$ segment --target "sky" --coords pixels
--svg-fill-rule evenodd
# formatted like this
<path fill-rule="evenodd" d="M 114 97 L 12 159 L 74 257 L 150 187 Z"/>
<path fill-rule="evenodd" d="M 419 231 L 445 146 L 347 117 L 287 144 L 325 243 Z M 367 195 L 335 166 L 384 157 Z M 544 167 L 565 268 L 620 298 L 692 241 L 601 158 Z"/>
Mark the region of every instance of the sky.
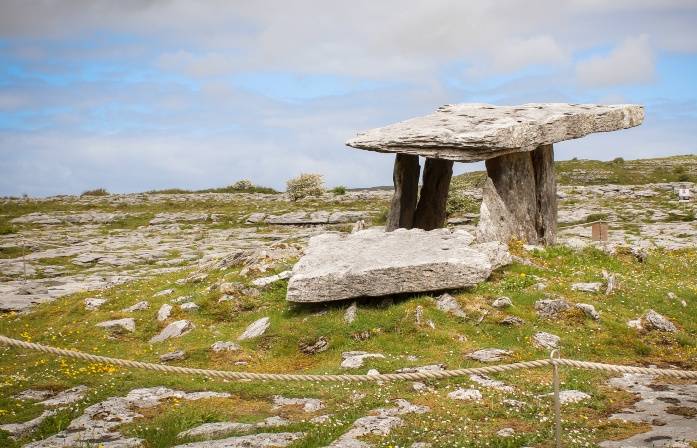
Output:
<path fill-rule="evenodd" d="M 391 184 L 394 155 L 357 150 L 343 144 L 359 132 L 431 113 L 444 104 L 475 102 L 502 105 L 548 102 L 645 105 L 646 118 L 641 127 L 555 144 L 555 159 L 633 159 L 697 153 L 697 0 L 350 0 L 0 0 L 0 196 L 42 197 L 103 188 L 114 194 L 173 188 L 196 189 L 223 187 L 244 179 L 283 191 L 286 181 L 303 173 L 323 173 L 327 188 L 341 185 L 351 188 Z M 482 168 L 482 164 L 456 164 L 456 173 Z"/>

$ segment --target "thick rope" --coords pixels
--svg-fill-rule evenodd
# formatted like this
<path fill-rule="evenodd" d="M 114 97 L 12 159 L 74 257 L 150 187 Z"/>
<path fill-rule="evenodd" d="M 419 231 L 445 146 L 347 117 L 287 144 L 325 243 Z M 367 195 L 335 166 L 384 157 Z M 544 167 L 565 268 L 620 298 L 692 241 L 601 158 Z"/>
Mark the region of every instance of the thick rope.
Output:
<path fill-rule="evenodd" d="M 452 370 L 405 373 L 366 375 L 347 374 L 341 375 L 276 374 L 225 371 L 189 368 L 133 361 L 94 355 L 75 351 L 55 348 L 9 338 L 0 335 L 0 343 L 11 346 L 94 362 L 124 367 L 144 369 L 171 373 L 227 379 L 262 380 L 275 381 L 338 382 L 354 381 L 359 382 L 369 381 L 416 380 L 453 378 L 476 374 L 488 374 L 541 367 L 551 365 L 564 365 L 577 368 L 608 371 L 618 373 L 633 373 L 663 375 L 686 379 L 697 379 L 697 371 L 685 371 L 612 365 L 584 362 L 557 358 L 531 361 L 502 365 Z"/>

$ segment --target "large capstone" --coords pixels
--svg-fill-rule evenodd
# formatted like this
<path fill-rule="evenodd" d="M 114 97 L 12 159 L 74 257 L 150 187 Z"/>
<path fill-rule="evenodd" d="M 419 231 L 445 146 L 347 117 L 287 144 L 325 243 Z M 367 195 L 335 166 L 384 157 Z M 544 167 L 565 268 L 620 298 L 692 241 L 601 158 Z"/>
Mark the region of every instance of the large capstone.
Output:
<path fill-rule="evenodd" d="M 399 229 L 389 233 L 375 228 L 351 234 L 325 234 L 311 238 L 305 254 L 295 266 L 288 284 L 286 300 L 293 302 L 326 302 L 367 296 L 376 297 L 394 294 L 447 290 L 473 286 L 487 279 L 494 268 L 500 265 L 499 255 L 493 262 L 490 254 L 508 250 L 503 243 L 501 251 L 484 251 L 472 246 L 473 237 L 466 232 L 441 229 L 431 231 Z"/>

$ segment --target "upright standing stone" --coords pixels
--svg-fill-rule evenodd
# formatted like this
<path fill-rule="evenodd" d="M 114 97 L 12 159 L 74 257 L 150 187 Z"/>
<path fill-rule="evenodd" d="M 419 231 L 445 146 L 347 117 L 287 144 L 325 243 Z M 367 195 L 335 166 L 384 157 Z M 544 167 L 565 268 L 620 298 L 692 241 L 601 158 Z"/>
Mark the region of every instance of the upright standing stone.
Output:
<path fill-rule="evenodd" d="M 418 189 L 420 168 L 418 156 L 405 154 L 397 154 L 395 160 L 393 175 L 393 180 L 395 188 L 395 192 L 388 215 L 386 225 L 386 231 L 392 231 L 398 228 L 402 228 L 411 229 L 413 226 L 418 194 Z"/>
<path fill-rule="evenodd" d="M 449 187 L 453 172 L 453 166 L 454 162 L 451 160 L 427 158 L 425 164 L 423 176 L 423 184 L 419 201 L 416 210 L 414 220 L 414 227 L 429 231 L 435 229 L 443 227 L 446 217 L 446 206 Z"/>

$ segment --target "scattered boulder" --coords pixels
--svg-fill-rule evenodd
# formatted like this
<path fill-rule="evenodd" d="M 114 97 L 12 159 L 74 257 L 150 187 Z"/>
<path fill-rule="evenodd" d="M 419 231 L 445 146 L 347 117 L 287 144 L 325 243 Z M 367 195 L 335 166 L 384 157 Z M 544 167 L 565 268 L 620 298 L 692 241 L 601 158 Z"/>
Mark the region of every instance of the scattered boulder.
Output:
<path fill-rule="evenodd" d="M 45 407 L 57 407 L 61 408 L 66 406 L 66 405 L 74 403 L 83 399 L 86 391 L 89 390 L 87 386 L 82 385 L 62 391 L 54 396 L 39 403 Z"/>
<path fill-rule="evenodd" d="M 571 305 L 563 298 L 557 299 L 548 299 L 540 300 L 535 303 L 535 309 L 538 315 L 543 318 L 551 318 L 564 311 L 571 309 Z"/>
<path fill-rule="evenodd" d="M 467 314 L 462 310 L 459 304 L 456 299 L 448 294 L 446 293 L 433 300 L 435 300 L 436 308 L 447 313 L 449 313 L 462 318 L 466 318 Z"/>
<path fill-rule="evenodd" d="M 493 303 L 492 302 L 492 307 L 497 308 L 505 308 L 509 307 L 513 305 L 511 299 L 507 297 L 501 297 L 496 299 L 495 299 Z"/>
<path fill-rule="evenodd" d="M 364 352 L 365 351 L 351 351 L 342 353 L 342 359 L 341 368 L 358 368 L 362 366 L 365 359 L 373 357 L 384 358 L 384 355 L 380 354 Z"/>
<path fill-rule="evenodd" d="M 517 316 L 506 316 L 506 317 L 502 319 L 499 323 L 503 325 L 515 325 L 513 326 L 523 325 L 526 323 L 525 320 Z"/>
<path fill-rule="evenodd" d="M 176 337 L 180 337 L 186 334 L 195 328 L 195 325 L 191 322 L 187 320 L 181 320 L 170 323 L 162 332 L 150 339 L 150 343 L 162 342 L 167 339 Z"/>
<path fill-rule="evenodd" d="M 480 401 L 483 397 L 480 391 L 476 389 L 463 389 L 461 388 L 449 393 L 445 396 L 450 399 L 464 401 Z"/>
<path fill-rule="evenodd" d="M 142 301 L 135 304 L 130 307 L 123 309 L 122 312 L 130 312 L 144 310 L 148 309 L 150 305 L 148 301 Z"/>
<path fill-rule="evenodd" d="M 120 328 L 129 332 L 134 332 L 136 328 L 135 320 L 132 318 L 125 318 L 121 319 L 113 320 L 102 322 L 95 325 L 101 327 L 108 328 L 106 329 Z"/>
<path fill-rule="evenodd" d="M 617 290 L 620 286 L 619 281 L 616 274 L 611 274 L 604 270 L 603 269 L 602 274 L 607 283 L 606 286 L 605 294 L 608 295 Z"/>
<path fill-rule="evenodd" d="M 255 279 L 250 282 L 256 286 L 263 288 L 281 280 L 289 278 L 291 275 L 291 271 L 287 270 L 275 275 L 267 277 L 259 278 Z"/>
<path fill-rule="evenodd" d="M 238 341 L 257 337 L 263 335 L 268 328 L 270 324 L 268 317 L 264 317 L 256 321 L 247 327 L 243 334 L 238 337 Z"/>
<path fill-rule="evenodd" d="M 643 329 L 642 320 L 640 319 L 634 319 L 636 320 L 631 320 L 627 322 L 627 326 L 631 328 L 634 328 L 639 330 Z"/>
<path fill-rule="evenodd" d="M 352 323 L 355 319 L 357 312 L 357 302 L 354 301 L 349 307 L 346 311 L 343 317 L 343 321 L 348 324 Z"/>
<path fill-rule="evenodd" d="M 396 370 L 396 373 L 417 373 L 428 372 L 441 371 L 445 370 L 445 365 L 441 364 L 435 364 L 433 365 L 429 365 L 417 367 L 411 367 L 403 368 Z"/>
<path fill-rule="evenodd" d="M 230 283 L 224 283 L 220 284 L 218 289 L 222 294 L 227 295 L 234 295 L 239 292 L 245 289 L 245 285 L 240 282 L 232 282 Z"/>
<path fill-rule="evenodd" d="M 487 254 L 470 246 L 471 235 L 461 231 L 450 232 L 446 228 L 431 231 L 399 229 L 393 232 L 370 229 L 352 234 L 324 234 L 311 238 L 306 253 L 294 267 L 292 276 L 288 284 L 287 300 L 293 302 L 325 302 L 367 296 L 375 297 L 408 292 L 421 292 L 461 288 L 475 285 L 487 279 L 493 269 L 491 260 Z"/>
<path fill-rule="evenodd" d="M 10 433 L 12 439 L 17 440 L 34 432 L 47 418 L 56 414 L 56 411 L 52 410 L 45 410 L 41 415 L 25 423 L 13 423 L 0 425 L 0 430 L 6 431 Z"/>
<path fill-rule="evenodd" d="M 515 436 L 516 432 L 514 428 L 510 427 L 499 429 L 496 433 L 497 436 L 503 438 L 510 438 L 514 436 Z"/>
<path fill-rule="evenodd" d="M 167 320 L 169 317 L 173 308 L 171 305 L 165 303 L 162 306 L 159 310 L 157 314 L 157 320 L 161 322 Z"/>
<path fill-rule="evenodd" d="M 580 303 L 575 305 L 576 308 L 580 309 L 589 317 L 597 321 L 601 320 L 600 319 L 600 315 L 599 312 L 597 312 L 593 305 L 582 303 Z"/>
<path fill-rule="evenodd" d="M 182 304 L 181 303 L 180 307 L 183 311 L 192 312 L 199 311 L 201 307 L 194 302 L 187 302 Z"/>
<path fill-rule="evenodd" d="M 537 332 L 533 337 L 533 346 L 539 348 L 550 349 L 556 349 L 561 339 L 560 337 L 549 333 L 543 332 Z"/>
<path fill-rule="evenodd" d="M 164 290 L 159 292 L 153 295 L 153 297 L 159 297 L 161 296 L 173 294 L 175 291 L 174 289 L 166 289 Z"/>
<path fill-rule="evenodd" d="M 506 356 L 513 354 L 513 351 L 504 349 L 489 348 L 491 349 L 482 349 L 466 355 L 467 358 L 473 359 L 483 363 L 494 362 L 501 361 L 505 355 Z"/>
<path fill-rule="evenodd" d="M 424 312 L 422 306 L 418 305 L 415 310 L 415 323 L 420 326 L 422 325 Z"/>
<path fill-rule="evenodd" d="M 329 346 L 329 342 L 324 336 L 320 336 L 314 344 L 310 344 L 302 342 L 299 345 L 300 351 L 306 354 L 311 355 L 317 354 L 323 352 L 327 350 Z"/>
<path fill-rule="evenodd" d="M 97 311 L 101 305 L 102 305 L 107 302 L 107 299 L 95 298 L 86 298 L 84 301 L 85 305 L 85 309 L 89 311 Z"/>
<path fill-rule="evenodd" d="M 310 413 L 315 412 L 325 407 L 319 399 L 309 398 L 287 398 L 280 395 L 273 396 L 274 404 L 273 410 L 278 409 L 284 406 L 293 405 L 303 405 L 303 412 Z"/>
<path fill-rule="evenodd" d="M 571 285 L 571 289 L 581 292 L 599 292 L 602 286 L 602 283 L 593 282 L 595 283 L 575 283 Z"/>
<path fill-rule="evenodd" d="M 511 393 L 515 391 L 514 387 L 506 385 L 501 381 L 495 380 L 485 375 L 481 374 L 474 374 L 470 376 L 470 380 L 477 383 L 482 386 L 492 389 L 498 390 L 504 392 Z"/>
<path fill-rule="evenodd" d="M 667 332 L 677 332 L 678 330 L 676 326 L 669 320 L 665 317 L 653 310 L 650 310 L 644 319 L 647 324 L 651 327 L 657 330 Z"/>
<path fill-rule="evenodd" d="M 160 355 L 160 360 L 163 362 L 167 362 L 177 360 L 181 360 L 185 359 L 186 355 L 186 351 L 184 350 L 179 350 L 171 352 L 170 352 Z"/>
<path fill-rule="evenodd" d="M 212 352 L 219 353 L 225 351 L 236 351 L 242 349 L 239 345 L 233 342 L 229 341 L 218 341 L 211 345 Z"/>

